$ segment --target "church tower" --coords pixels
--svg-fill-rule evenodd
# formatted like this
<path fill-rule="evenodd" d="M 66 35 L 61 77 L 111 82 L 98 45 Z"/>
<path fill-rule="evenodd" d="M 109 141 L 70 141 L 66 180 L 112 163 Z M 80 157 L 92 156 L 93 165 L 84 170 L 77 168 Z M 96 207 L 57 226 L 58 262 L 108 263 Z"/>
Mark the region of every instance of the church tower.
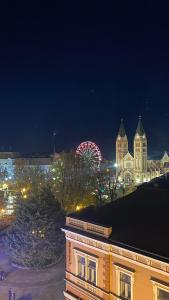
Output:
<path fill-rule="evenodd" d="M 119 130 L 116 141 L 116 163 L 118 168 L 122 168 L 123 167 L 122 160 L 124 157 L 128 152 L 128 141 L 124 126 L 123 121 L 123 119 L 121 119 L 121 122 Z"/>
<path fill-rule="evenodd" d="M 134 164 L 135 172 L 138 173 L 143 173 L 147 172 L 147 140 L 145 132 L 142 124 L 141 117 L 139 117 L 139 119 L 135 135 L 134 140 Z"/>

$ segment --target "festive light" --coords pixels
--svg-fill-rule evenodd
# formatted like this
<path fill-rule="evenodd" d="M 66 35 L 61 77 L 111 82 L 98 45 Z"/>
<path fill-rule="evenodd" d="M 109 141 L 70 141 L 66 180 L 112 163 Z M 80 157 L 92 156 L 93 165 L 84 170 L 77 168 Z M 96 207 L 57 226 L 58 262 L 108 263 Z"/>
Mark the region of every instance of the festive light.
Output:
<path fill-rule="evenodd" d="M 96 169 L 100 167 L 100 163 L 102 159 L 102 156 L 98 146 L 94 143 L 90 141 L 85 141 L 87 142 L 82 142 L 78 147 L 76 151 L 76 154 L 85 161 L 90 164 L 92 168 Z"/>

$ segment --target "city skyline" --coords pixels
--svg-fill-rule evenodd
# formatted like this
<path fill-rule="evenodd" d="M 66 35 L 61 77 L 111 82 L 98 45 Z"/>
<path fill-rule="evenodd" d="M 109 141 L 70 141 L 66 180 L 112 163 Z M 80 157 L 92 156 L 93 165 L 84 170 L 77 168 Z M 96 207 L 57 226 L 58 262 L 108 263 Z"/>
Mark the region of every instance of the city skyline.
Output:
<path fill-rule="evenodd" d="M 99 144 L 99 141 L 96 134 L 96 137 L 92 137 L 90 136 L 86 137 L 86 140 L 79 140 L 79 144 L 77 143 L 73 144 L 74 143 L 70 143 L 70 147 L 68 147 L 62 148 L 58 147 L 56 139 L 57 135 L 59 134 L 56 129 L 52 132 L 51 132 L 49 137 L 47 138 L 50 138 L 50 143 L 48 146 L 48 150 L 41 149 L 37 150 L 39 149 L 33 150 L 35 149 L 30 147 L 30 148 L 25 151 L 21 148 L 16 150 L 14 147 L 10 146 L 5 147 L 3 146 L 0 147 L 0 154 L 1 152 L 12 153 L 18 153 L 21 155 L 31 156 L 32 155 L 34 156 L 39 155 L 43 156 L 46 155 L 48 156 L 53 154 L 54 152 L 58 153 L 64 151 L 76 150 L 79 145 L 81 143 L 86 141 L 89 140 L 96 143 L 96 139 L 98 141 L 97 145 L 98 145 L 101 151 L 103 160 L 104 159 L 109 159 L 115 161 L 115 143 L 117 136 L 119 127 L 118 126 L 116 132 L 113 132 L 112 137 L 113 135 L 114 139 L 111 138 L 111 144 L 108 150 L 106 147 L 108 145 Z M 148 158 L 153 160 L 160 159 L 161 159 L 165 152 L 169 152 L 167 146 L 165 149 L 161 148 L 157 148 L 160 150 L 152 149 L 151 131 L 149 136 L 148 137 Z M 124 118 L 119 119 L 119 125 L 120 127 L 120 121 L 124 121 L 122 122 L 125 123 L 125 128 L 127 128 L 126 132 L 129 142 L 129 150 L 132 154 L 133 152 L 133 139 L 136 131 L 136 127 L 131 129 L 127 126 L 129 122 L 125 122 Z M 142 120 L 142 115 L 139 115 L 137 121 L 138 121 L 140 117 Z M 150 130 L 145 130 L 147 135 L 147 131 L 149 132 L 149 131 Z"/>

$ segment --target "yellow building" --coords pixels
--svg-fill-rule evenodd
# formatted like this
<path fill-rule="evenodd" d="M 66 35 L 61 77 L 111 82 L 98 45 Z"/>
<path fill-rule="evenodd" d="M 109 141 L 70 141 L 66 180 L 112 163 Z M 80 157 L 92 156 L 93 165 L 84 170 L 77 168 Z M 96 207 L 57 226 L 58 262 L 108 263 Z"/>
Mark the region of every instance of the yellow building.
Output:
<path fill-rule="evenodd" d="M 169 208 L 169 180 L 159 178 L 157 182 L 141 187 L 135 192 L 122 199 L 118 200 L 99 208 L 90 207 L 80 212 L 73 213 L 66 218 L 66 224 L 63 229 L 66 237 L 66 287 L 64 294 L 66 300 L 169 300 L 169 220 L 168 216 Z"/>
<path fill-rule="evenodd" d="M 169 170 L 169 156 L 165 151 L 163 158 L 160 160 L 147 160 L 147 138 L 142 123 L 140 116 L 139 119 L 136 131 L 134 138 L 133 147 L 133 151 L 134 155 L 131 154 L 128 149 L 128 139 L 124 127 L 123 120 L 121 120 L 121 124 L 119 130 L 116 141 L 116 158 L 117 170 L 120 175 L 123 181 L 127 184 L 138 184 L 144 182 L 150 181 L 150 180 L 163 174 Z"/>

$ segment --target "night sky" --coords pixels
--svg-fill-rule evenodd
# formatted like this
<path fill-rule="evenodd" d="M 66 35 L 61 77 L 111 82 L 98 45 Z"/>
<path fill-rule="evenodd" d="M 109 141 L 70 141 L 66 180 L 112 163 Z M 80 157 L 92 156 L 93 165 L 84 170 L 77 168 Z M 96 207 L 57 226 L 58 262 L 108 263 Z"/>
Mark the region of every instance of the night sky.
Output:
<path fill-rule="evenodd" d="M 82 141 L 90 139 L 97 143 L 105 157 L 112 158 L 115 148 L 115 140 L 121 117 L 124 118 L 126 130 L 130 139 L 130 148 L 132 148 L 132 139 L 135 132 L 139 115 L 142 115 L 143 124 L 147 134 L 149 144 L 149 154 L 152 158 L 162 154 L 164 150 L 169 150 L 169 28 L 168 7 L 160 8 L 150 4 L 145 7 L 115 7 L 106 1 L 90 1 L 89 5 L 84 1 L 59 1 L 63 4 L 58 6 L 57 2 L 43 2 L 35 1 L 26 6 L 26 1 L 17 2 L 13 8 L 9 3 L 1 10 L 0 27 L 0 129 L 0 150 L 25 152 L 48 153 L 52 152 L 52 133 L 56 131 L 56 151 L 75 147 Z"/>

